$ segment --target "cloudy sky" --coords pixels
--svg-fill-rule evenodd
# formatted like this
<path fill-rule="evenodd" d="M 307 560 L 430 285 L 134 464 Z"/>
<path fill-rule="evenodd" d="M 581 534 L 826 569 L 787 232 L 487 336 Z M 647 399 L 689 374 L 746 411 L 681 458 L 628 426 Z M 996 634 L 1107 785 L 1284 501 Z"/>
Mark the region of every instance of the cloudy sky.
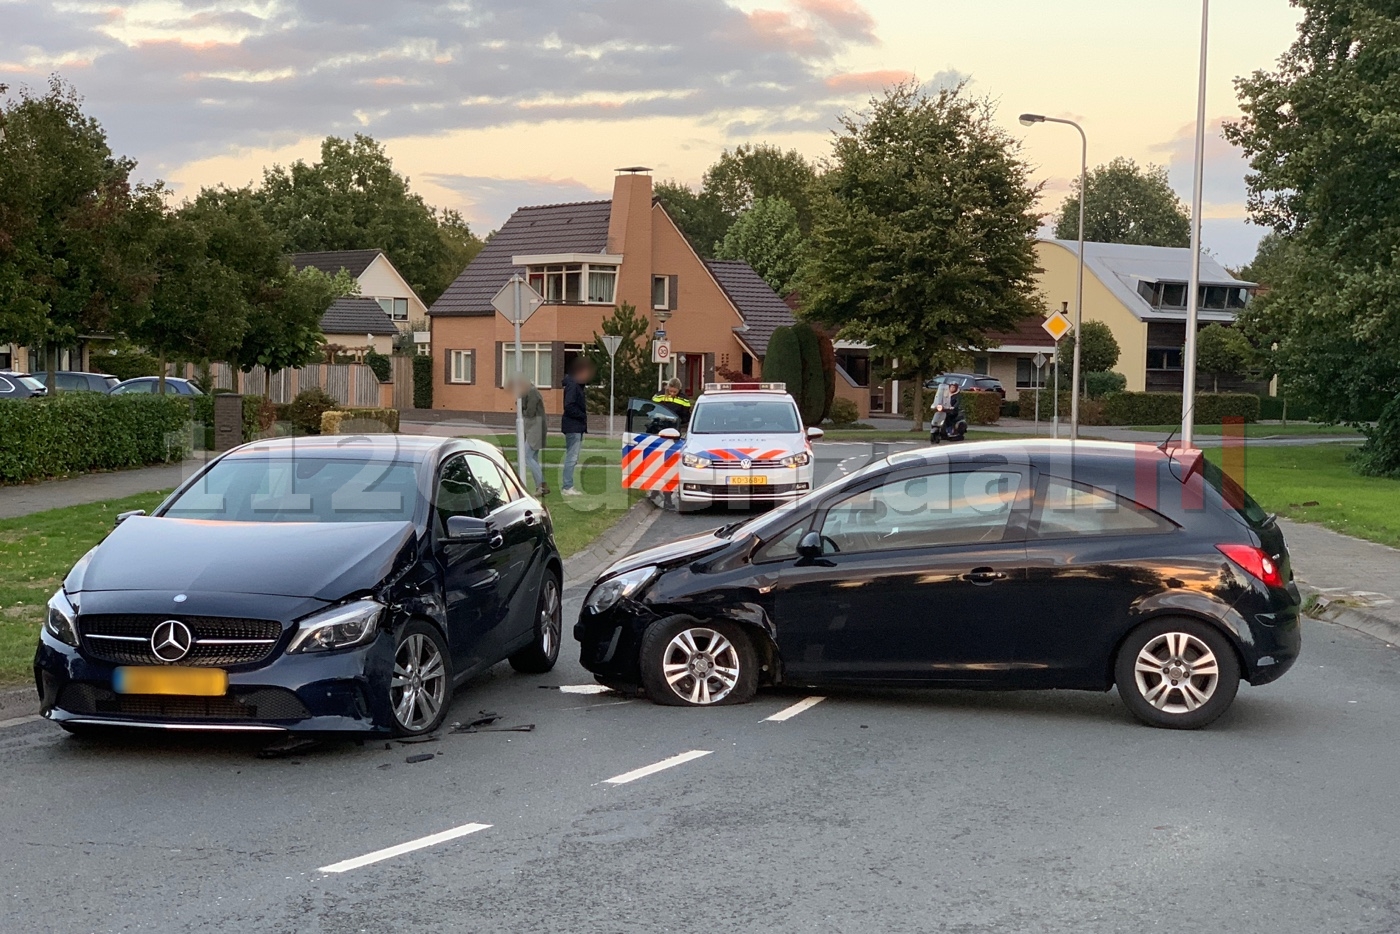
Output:
<path fill-rule="evenodd" d="M 614 167 L 652 165 L 658 177 L 693 182 L 724 148 L 746 141 L 771 141 L 819 158 L 826 154 L 835 117 L 890 81 L 969 79 L 973 90 L 998 100 L 1002 122 L 1026 143 L 1026 154 L 1047 184 L 1045 210 L 1057 206 L 1078 166 L 1078 139 L 1068 127 L 1020 128 L 1015 116 L 1027 109 L 1081 120 L 1089 134 L 1091 164 L 1122 155 L 1166 165 L 1182 198 L 1189 196 L 1200 8 L 1194 0 L 405 0 L 0 0 L 0 83 L 40 85 L 55 71 L 73 83 L 108 130 L 115 148 L 140 160 L 140 176 L 165 179 L 183 194 L 209 183 L 249 183 L 267 164 L 314 158 L 323 135 L 366 132 L 385 142 L 396 163 L 432 203 L 458 207 L 483 231 L 498 225 L 515 205 L 596 197 L 609 191 Z M 1299 13 L 1284 0 L 1235 0 L 1212 11 L 1205 244 L 1230 265 L 1249 260 L 1260 232 L 1244 222 L 1243 163 L 1217 133 L 1220 121 L 1237 115 L 1232 79 L 1271 64 L 1292 39 Z"/>

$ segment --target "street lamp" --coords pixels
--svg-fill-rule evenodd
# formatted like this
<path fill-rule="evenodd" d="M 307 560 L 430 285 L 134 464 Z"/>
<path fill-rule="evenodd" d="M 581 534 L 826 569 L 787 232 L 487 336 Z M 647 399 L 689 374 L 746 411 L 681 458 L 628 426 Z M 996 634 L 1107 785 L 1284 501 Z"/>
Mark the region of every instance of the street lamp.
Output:
<path fill-rule="evenodd" d="M 1196 383 L 1197 333 L 1200 284 L 1201 222 L 1203 194 L 1204 151 L 1206 112 L 1206 85 L 1209 13 L 1207 0 L 1202 0 L 1202 15 L 1195 143 L 1191 216 L 1191 263 L 1183 366 L 1182 447 L 1190 450 L 1194 445 L 1194 399 Z"/>
<path fill-rule="evenodd" d="M 1072 387 L 1070 435 L 1072 441 L 1078 438 L 1080 400 L 1083 286 L 1085 262 L 1085 215 L 1087 160 L 1087 137 L 1082 127 L 1076 121 L 1025 112 L 1018 117 L 1021 124 L 1028 126 L 1046 122 L 1063 124 L 1074 127 L 1081 137 L 1081 168 L 1079 194 L 1078 244 L 1078 261 L 1073 329 L 1075 340 L 1072 363 Z"/>

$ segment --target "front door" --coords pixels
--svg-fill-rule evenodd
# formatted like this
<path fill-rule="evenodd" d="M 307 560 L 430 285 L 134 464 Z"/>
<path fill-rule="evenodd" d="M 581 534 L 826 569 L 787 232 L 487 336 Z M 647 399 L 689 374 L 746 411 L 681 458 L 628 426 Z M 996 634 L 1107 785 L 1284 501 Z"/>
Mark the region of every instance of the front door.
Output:
<path fill-rule="evenodd" d="M 794 680 L 988 681 L 1004 677 L 1011 664 L 1017 627 L 1035 609 L 1028 605 L 1025 567 L 1024 520 L 1028 498 L 1028 473 L 1018 466 L 1002 466 L 974 469 L 918 469 L 887 476 L 831 505 L 814 521 L 824 546 L 820 559 L 792 559 L 776 575 L 773 603 L 778 642 L 787 675 Z"/>
<path fill-rule="evenodd" d="M 498 572 L 495 607 L 498 615 L 493 622 L 493 643 L 502 648 L 517 642 L 534 626 L 537 599 L 531 583 L 539 579 L 538 559 L 543 538 L 542 509 L 537 502 L 525 496 L 520 489 L 493 460 L 483 455 L 469 454 L 468 459 L 472 472 L 486 500 L 486 518 L 495 534 L 493 564 Z"/>
<path fill-rule="evenodd" d="M 460 676 L 478 668 L 483 662 L 495 660 L 497 629 L 501 620 L 500 589 L 502 554 L 495 542 L 453 542 L 445 539 L 446 520 L 453 515 L 487 519 L 487 496 L 472 471 L 466 455 L 459 454 L 448 459 L 441 468 L 433 507 L 437 558 L 442 570 L 448 640 L 455 672 Z"/>

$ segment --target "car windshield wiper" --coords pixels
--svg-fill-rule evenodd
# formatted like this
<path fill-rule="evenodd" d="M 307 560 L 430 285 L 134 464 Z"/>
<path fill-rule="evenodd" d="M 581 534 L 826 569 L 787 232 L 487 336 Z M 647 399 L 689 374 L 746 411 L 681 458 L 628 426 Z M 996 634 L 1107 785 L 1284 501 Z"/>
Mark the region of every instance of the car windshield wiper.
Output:
<path fill-rule="evenodd" d="M 729 538 L 735 530 L 745 523 L 741 521 L 725 525 L 715 530 L 714 535 L 720 538 Z"/>

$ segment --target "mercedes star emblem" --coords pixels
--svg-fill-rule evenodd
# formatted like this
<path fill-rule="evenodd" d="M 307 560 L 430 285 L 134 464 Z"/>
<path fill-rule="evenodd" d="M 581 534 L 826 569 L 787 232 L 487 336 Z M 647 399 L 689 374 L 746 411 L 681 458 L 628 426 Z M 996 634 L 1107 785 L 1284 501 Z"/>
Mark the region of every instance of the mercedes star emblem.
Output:
<path fill-rule="evenodd" d="M 156 658 L 165 662 L 177 662 L 187 655 L 194 642 L 190 629 L 183 623 L 177 620 L 166 620 L 157 625 L 150 638 L 152 651 Z"/>

